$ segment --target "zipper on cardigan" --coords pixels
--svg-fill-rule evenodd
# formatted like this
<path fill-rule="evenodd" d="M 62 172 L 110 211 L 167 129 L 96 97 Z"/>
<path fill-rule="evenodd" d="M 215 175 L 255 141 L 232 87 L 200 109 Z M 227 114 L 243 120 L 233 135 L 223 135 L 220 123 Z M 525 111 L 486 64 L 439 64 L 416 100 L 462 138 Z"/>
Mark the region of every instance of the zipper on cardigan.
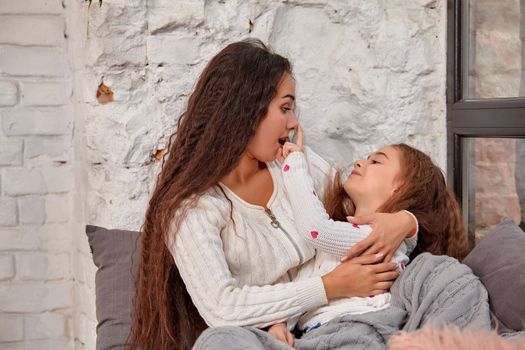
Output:
<path fill-rule="evenodd" d="M 291 242 L 297 253 L 298 254 L 300 263 L 304 262 L 303 261 L 303 257 L 299 248 L 295 241 L 291 238 L 290 234 L 283 228 L 275 216 L 272 212 L 270 208 L 265 208 L 265 211 L 271 220 L 271 225 L 272 227 L 280 229 L 286 236 L 290 242 Z"/>
<path fill-rule="evenodd" d="M 270 217 L 271 221 L 271 226 L 275 228 L 280 228 L 280 224 L 275 216 L 271 211 L 269 208 L 265 208 L 265 210 L 266 214 Z"/>

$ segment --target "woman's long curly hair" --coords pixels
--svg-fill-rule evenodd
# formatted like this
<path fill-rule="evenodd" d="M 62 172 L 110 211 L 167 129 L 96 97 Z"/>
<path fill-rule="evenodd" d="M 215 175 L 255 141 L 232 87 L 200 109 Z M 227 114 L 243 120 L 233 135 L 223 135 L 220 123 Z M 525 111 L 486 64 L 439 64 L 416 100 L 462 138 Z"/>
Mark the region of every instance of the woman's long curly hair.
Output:
<path fill-rule="evenodd" d="M 391 145 L 401 153 L 401 173 L 397 176 L 403 183 L 394 194 L 379 208 L 377 212 L 392 213 L 402 210 L 407 210 L 411 212 L 417 217 L 419 225 L 418 243 L 411 255 L 411 260 L 424 251 L 437 255 L 448 255 L 461 260 L 468 254 L 468 241 L 459 206 L 454 194 L 447 187 L 443 173 L 439 167 L 434 164 L 429 156 L 414 148 L 402 143 Z M 346 221 L 346 216 L 355 214 L 355 208 L 350 198 L 344 190 L 342 180 L 342 172 L 338 171 L 333 180 L 328 183 L 325 191 L 324 202 L 328 214 L 335 220 Z"/>
<path fill-rule="evenodd" d="M 187 210 L 201 195 L 214 186 L 237 165 L 257 127 L 267 113 L 269 104 L 276 94 L 278 86 L 284 74 L 291 73 L 291 63 L 285 58 L 273 53 L 260 40 L 246 40 L 228 45 L 211 60 L 202 73 L 188 101 L 187 107 L 179 119 L 176 133 L 171 136 L 166 155 L 149 203 L 141 235 L 141 252 L 137 278 L 130 339 L 130 349 L 191 349 L 195 341 L 206 326 L 186 290 L 173 258 L 167 247 L 168 232 L 175 234 Z"/>

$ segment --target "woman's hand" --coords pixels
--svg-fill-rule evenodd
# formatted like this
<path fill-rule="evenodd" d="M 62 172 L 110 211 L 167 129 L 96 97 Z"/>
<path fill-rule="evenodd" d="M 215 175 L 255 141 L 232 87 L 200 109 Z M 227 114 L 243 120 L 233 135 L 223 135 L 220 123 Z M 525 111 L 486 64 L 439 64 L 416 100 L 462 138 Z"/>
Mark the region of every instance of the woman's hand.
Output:
<path fill-rule="evenodd" d="M 288 330 L 286 323 L 278 323 L 273 325 L 268 329 L 268 333 L 269 333 L 276 338 L 291 347 L 293 347 L 294 341 L 294 337 L 292 333 Z"/>
<path fill-rule="evenodd" d="M 397 271 L 397 265 L 393 263 L 377 263 L 385 257 L 381 254 L 367 255 L 352 258 L 339 265 L 333 270 L 322 277 L 323 282 L 328 300 L 344 297 L 350 297 L 359 296 L 364 297 L 369 296 L 373 296 L 384 293 L 389 290 L 394 280 L 400 275 Z"/>
<path fill-rule="evenodd" d="M 376 213 L 357 218 L 347 217 L 349 222 L 357 225 L 366 224 L 371 225 L 373 230 L 368 237 L 353 246 L 341 260 L 344 261 L 353 257 L 364 255 L 382 253 L 385 258 L 384 261 L 389 262 L 394 254 L 401 244 L 403 240 L 415 232 L 417 224 L 412 216 L 405 211 L 401 211 L 393 214 L 383 213 Z"/>

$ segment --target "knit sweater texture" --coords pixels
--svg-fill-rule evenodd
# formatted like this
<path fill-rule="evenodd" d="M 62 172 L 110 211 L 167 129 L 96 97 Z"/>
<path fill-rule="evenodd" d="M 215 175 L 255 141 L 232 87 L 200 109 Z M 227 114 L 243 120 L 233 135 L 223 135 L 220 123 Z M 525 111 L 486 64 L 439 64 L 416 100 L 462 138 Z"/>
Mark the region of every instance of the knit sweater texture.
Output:
<path fill-rule="evenodd" d="M 223 326 L 227 325 L 263 327 L 298 316 L 327 303 L 326 293 L 320 275 L 295 281 L 298 272 L 311 273 L 314 267 L 315 249 L 297 232 L 291 205 L 285 190 L 280 162 L 274 161 L 267 164 L 273 181 L 273 193 L 266 207 L 249 204 L 221 183 L 210 189 L 188 210 L 176 233 L 174 225 L 170 229 L 167 245 L 194 304 L 203 318 L 209 326 Z M 304 152 L 316 192 L 322 196 L 325 180 L 334 173 L 329 164 L 308 148 Z"/>

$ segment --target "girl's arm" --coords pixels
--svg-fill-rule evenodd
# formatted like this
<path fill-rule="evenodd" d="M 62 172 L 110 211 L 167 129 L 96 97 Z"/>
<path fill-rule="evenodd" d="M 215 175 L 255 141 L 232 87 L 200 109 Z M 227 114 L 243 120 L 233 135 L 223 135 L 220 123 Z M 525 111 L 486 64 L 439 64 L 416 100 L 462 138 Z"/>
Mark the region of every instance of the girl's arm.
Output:
<path fill-rule="evenodd" d="M 313 181 L 309 173 L 304 153 L 296 151 L 289 154 L 283 163 L 282 168 L 285 186 L 288 193 L 299 233 L 314 246 L 318 249 L 335 255 L 342 256 L 352 247 L 367 237 L 373 229 L 368 225 L 358 225 L 345 222 L 340 222 L 330 219 L 315 189 Z M 405 240 L 406 247 L 402 249 L 408 255 L 413 249 L 417 241 L 417 234 Z"/>
<path fill-rule="evenodd" d="M 289 154 L 284 161 L 282 165 L 283 176 L 286 190 L 290 199 L 298 232 L 310 243 L 317 249 L 339 256 L 343 256 L 347 250 L 360 241 L 367 237 L 372 230 L 370 226 L 366 225 L 355 225 L 345 222 L 340 222 L 332 220 L 327 213 L 314 187 L 313 181 L 309 173 L 305 156 L 303 152 L 297 151 Z"/>
<path fill-rule="evenodd" d="M 294 336 L 290 331 L 287 326 L 286 322 L 280 322 L 282 323 L 277 323 L 273 325 L 268 329 L 268 333 L 270 334 L 277 339 L 290 346 L 291 348 L 294 344 Z"/>
<path fill-rule="evenodd" d="M 332 179 L 335 175 L 336 169 L 329 164 L 329 163 L 307 146 L 305 146 L 303 151 L 305 155 L 308 167 L 308 171 L 312 178 L 314 187 L 319 198 L 323 198 L 324 194 L 325 186 L 328 179 Z"/>

